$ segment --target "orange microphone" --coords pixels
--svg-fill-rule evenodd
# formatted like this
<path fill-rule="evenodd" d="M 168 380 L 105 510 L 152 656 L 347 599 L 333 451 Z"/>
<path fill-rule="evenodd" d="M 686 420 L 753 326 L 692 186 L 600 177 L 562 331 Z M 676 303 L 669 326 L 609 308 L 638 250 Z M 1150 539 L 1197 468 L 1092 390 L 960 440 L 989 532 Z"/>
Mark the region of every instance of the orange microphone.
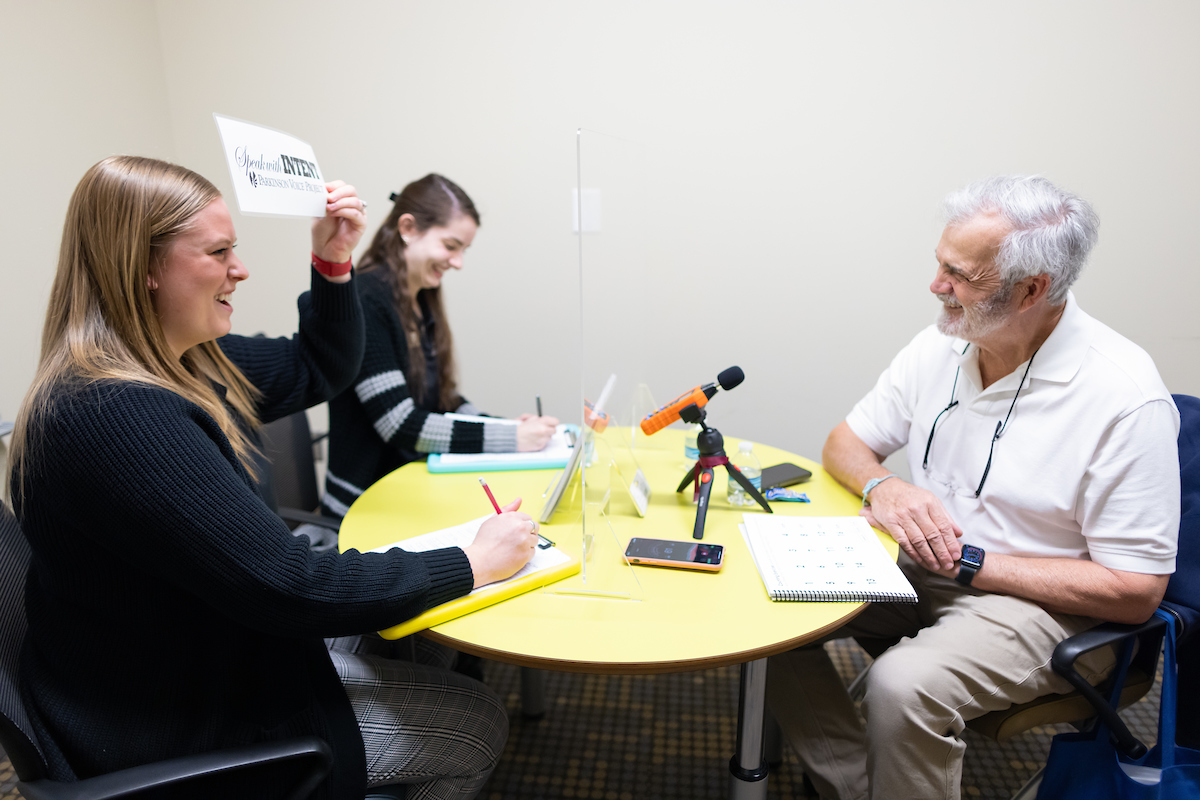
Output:
<path fill-rule="evenodd" d="M 642 432 L 647 435 L 651 435 L 680 419 L 680 412 L 692 404 L 701 409 L 718 392 L 718 383 L 721 389 L 730 390 L 740 384 L 744 379 L 744 373 L 740 367 L 734 366 L 719 373 L 717 382 L 695 387 L 644 418 L 640 424 Z"/>

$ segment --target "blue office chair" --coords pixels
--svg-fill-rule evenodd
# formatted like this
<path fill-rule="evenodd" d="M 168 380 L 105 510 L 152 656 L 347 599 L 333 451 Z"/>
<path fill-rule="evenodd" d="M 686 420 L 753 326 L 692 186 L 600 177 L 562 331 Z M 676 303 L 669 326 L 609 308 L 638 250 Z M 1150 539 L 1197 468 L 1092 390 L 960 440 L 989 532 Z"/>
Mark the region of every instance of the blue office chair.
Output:
<path fill-rule="evenodd" d="M 1146 692 L 1140 687 L 1154 680 L 1166 625 L 1164 620 L 1154 617 L 1140 625 L 1105 623 L 1061 642 L 1052 655 L 1052 668 L 1069 682 L 1076 691 L 1060 699 L 1066 704 L 1076 698 L 1088 701 L 1086 718 L 1073 708 L 1070 713 L 1035 723 L 1071 722 L 1084 731 L 1102 720 L 1110 732 L 1116 749 L 1131 759 L 1140 758 L 1148 751 L 1120 718 L 1118 711 Z M 1181 487 L 1181 515 L 1176 572 L 1172 576 L 1160 608 L 1174 617 L 1177 640 L 1178 695 L 1176 744 L 1192 748 L 1200 734 L 1200 611 L 1200 399 L 1184 395 L 1172 395 L 1182 417 L 1178 440 Z M 1093 687 L 1073 668 L 1078 657 L 1098 647 L 1122 645 L 1132 638 L 1138 639 L 1137 652 L 1129 669 L 1129 676 L 1116 709 L 1108 701 L 1107 686 Z M 1039 771 L 1015 798 L 1034 798 L 1043 771 Z M 1013 709 L 980 717 L 985 725 L 989 716 L 1012 714 Z M 1058 696 L 1034 702 L 1056 702 Z M 970 725 L 978 730 L 976 720 Z"/>
<path fill-rule="evenodd" d="M 1176 571 L 1171 577 L 1161 608 L 1174 616 L 1177 639 L 1177 665 L 1180 687 L 1177 706 L 1177 744 L 1193 747 L 1200 736 L 1200 709 L 1197 656 L 1200 651 L 1200 580 L 1200 399 L 1184 395 L 1172 395 L 1181 414 L 1179 448 L 1181 479 L 1181 517 Z M 1055 651 L 1053 665 L 1091 704 L 1113 733 L 1119 748 L 1129 757 L 1139 757 L 1146 752 L 1146 747 L 1135 739 L 1102 695 L 1075 672 L 1073 664 L 1079 655 L 1101 646 L 1115 644 L 1134 636 L 1151 638 L 1140 643 L 1140 650 L 1145 651 L 1147 643 L 1161 645 L 1166 622 L 1156 617 L 1138 626 L 1107 623 L 1064 641 Z M 1157 666 L 1158 650 L 1156 645 L 1151 652 L 1138 652 L 1152 675 Z"/>
<path fill-rule="evenodd" d="M 234 771 L 259 772 L 270 771 L 271 777 L 292 782 L 280 796 L 293 800 L 304 800 L 324 780 L 332 764 L 332 751 L 320 738 L 306 737 L 257 744 L 146 764 L 74 782 L 60 782 L 49 779 L 47 763 L 20 698 L 18 679 L 18 660 L 26 630 L 24 595 L 25 578 L 30 556 L 30 549 L 10 508 L 0 503 L 0 743 L 13 765 L 21 794 L 27 800 L 104 800 L 130 797 L 171 796 L 190 788 L 202 787 L 205 778 Z"/>
<path fill-rule="evenodd" d="M 1111 732 L 1116 748 L 1131 759 L 1143 756 L 1147 749 L 1120 718 L 1118 712 L 1147 694 L 1154 684 L 1166 623 L 1155 616 L 1141 625 L 1105 623 L 1060 642 L 1052 655 L 1052 668 L 1070 682 L 1075 691 L 1065 695 L 1049 695 L 968 721 L 970 729 L 1000 744 L 1036 726 L 1070 723 L 1083 730 L 1102 720 Z M 1177 566 L 1160 607 L 1174 617 L 1177 639 L 1178 692 L 1177 697 L 1177 745 L 1196 748 L 1200 737 L 1200 535 L 1200 399 L 1184 395 L 1172 395 L 1182 417 L 1178 442 L 1182 494 Z M 1108 702 L 1109 686 L 1092 687 L 1074 668 L 1075 661 L 1086 652 L 1104 646 L 1118 646 L 1132 638 L 1138 639 L 1136 655 L 1131 663 L 1116 709 Z M 770 719 L 766 730 L 768 757 L 774 764 L 781 760 L 779 725 Z M 1044 770 L 1039 770 L 1012 800 L 1035 798 Z M 865 690 L 865 669 L 850 686 L 850 695 L 860 700 Z"/>
<path fill-rule="evenodd" d="M 1200 633 L 1200 581 L 1200 398 L 1183 395 L 1172 395 L 1181 414 L 1179 449 L 1181 480 L 1181 518 L 1176 572 L 1168 586 L 1163 605 L 1174 613 L 1183 626 L 1177 625 L 1177 661 L 1180 690 L 1177 705 L 1177 745 L 1200 750 Z"/>

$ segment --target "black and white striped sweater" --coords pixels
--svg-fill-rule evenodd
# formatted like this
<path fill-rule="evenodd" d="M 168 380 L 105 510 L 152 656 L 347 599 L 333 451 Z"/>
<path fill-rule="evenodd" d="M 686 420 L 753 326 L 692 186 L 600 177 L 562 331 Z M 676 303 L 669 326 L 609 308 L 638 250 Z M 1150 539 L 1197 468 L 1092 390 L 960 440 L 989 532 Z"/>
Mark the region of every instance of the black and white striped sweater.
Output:
<path fill-rule="evenodd" d="M 386 276 L 379 269 L 359 275 L 356 280 L 364 313 L 366 338 L 362 368 L 351 387 L 329 402 L 330 426 L 329 458 L 322 512 L 340 518 L 367 487 L 397 468 L 432 453 L 514 452 L 517 448 L 516 426 L 505 422 L 487 423 L 456 421 L 435 409 L 437 390 L 425 392 L 430 399 L 418 404 L 410 393 L 410 364 L 404 331 Z M 422 333 L 427 354 L 431 354 L 432 326 L 424 327 Z M 455 412 L 465 414 L 479 413 L 465 399 Z"/>

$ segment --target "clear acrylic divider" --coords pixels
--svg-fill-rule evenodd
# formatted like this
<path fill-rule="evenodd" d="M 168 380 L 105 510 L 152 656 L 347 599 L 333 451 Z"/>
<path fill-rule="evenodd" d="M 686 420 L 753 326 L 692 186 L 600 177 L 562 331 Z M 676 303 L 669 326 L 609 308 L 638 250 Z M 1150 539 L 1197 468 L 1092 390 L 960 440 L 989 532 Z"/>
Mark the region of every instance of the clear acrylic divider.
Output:
<path fill-rule="evenodd" d="M 637 176 L 645 171 L 647 148 L 632 140 L 580 129 L 576 133 L 576 173 L 572 192 L 574 229 L 578 238 L 580 415 L 581 445 L 587 448 L 580 468 L 561 498 L 557 515 L 576 517 L 570 534 L 584 554 L 580 574 L 545 588 L 549 592 L 607 599 L 641 600 L 643 595 L 637 574 L 623 554 L 629 535 L 621 522 L 646 514 L 650 492 L 634 456 L 636 413 L 648 414 L 654 410 L 648 388 L 628 378 L 630 367 L 640 368 L 624 351 L 610 345 L 613 326 L 626 323 L 625 310 L 629 296 L 628 247 L 642 235 L 651 205 Z"/>
<path fill-rule="evenodd" d="M 642 587 L 634 569 L 624 555 L 625 542 L 614 528 L 614 518 L 638 514 L 624 481 L 621 464 L 628 470 L 630 462 L 621 453 L 630 453 L 627 428 L 617 425 L 615 415 L 606 414 L 602 423 L 589 414 L 585 416 L 583 445 L 586 449 L 569 510 L 577 515 L 569 535 L 580 543 L 580 551 L 583 555 L 579 574 L 551 585 L 544 592 L 612 600 L 640 601 L 643 597 Z"/>
<path fill-rule="evenodd" d="M 719 289 L 697 278 L 696 257 L 712 258 L 729 243 L 714 239 L 715 202 L 730 203 L 728 198 L 709 198 L 704 174 L 695 170 L 695 159 L 680 154 L 696 143 L 668 134 L 613 135 L 581 128 L 575 132 L 576 159 L 571 192 L 574 232 L 577 238 L 579 391 L 577 417 L 587 457 L 564 481 L 554 518 L 559 523 L 572 519 L 570 532 L 562 532 L 585 553 L 580 574 L 544 590 L 600 597 L 642 598 L 637 570 L 623 557 L 629 538 L 647 533 L 636 524 L 641 517 L 651 518 L 696 461 L 685 454 L 677 437 L 642 433 L 640 421 L 659 409 L 659 402 L 687 388 L 663 372 L 692 374 L 693 365 L 718 371 L 731 345 L 714 324 L 722 299 Z M 650 487 L 639 463 L 661 463 L 666 456 L 679 468 L 669 485 Z M 681 256 L 681 243 L 711 242 L 700 255 Z M 590 404 L 605 414 L 601 422 L 586 410 Z"/>

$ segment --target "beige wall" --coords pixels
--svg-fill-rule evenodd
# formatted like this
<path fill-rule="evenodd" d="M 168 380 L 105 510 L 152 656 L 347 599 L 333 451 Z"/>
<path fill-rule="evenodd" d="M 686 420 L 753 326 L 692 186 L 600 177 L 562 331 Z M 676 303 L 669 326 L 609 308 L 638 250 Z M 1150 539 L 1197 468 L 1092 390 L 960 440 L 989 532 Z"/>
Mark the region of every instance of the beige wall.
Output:
<path fill-rule="evenodd" d="M 520 414 L 540 392 L 549 412 L 573 417 L 579 392 L 577 239 L 571 232 L 570 191 L 576 184 L 576 128 L 584 127 L 584 184 L 603 190 L 603 230 L 585 237 L 588 394 L 615 370 L 625 391 L 644 380 L 661 402 L 737 362 L 748 374 L 744 386 L 712 404 L 710 420 L 729 435 L 766 440 L 816 458 L 825 435 L 935 310 L 928 293 L 940 197 L 970 180 L 1004 172 L 1040 172 L 1095 203 L 1102 219 L 1100 244 L 1075 291 L 1084 308 L 1149 350 L 1172 390 L 1200 394 L 1200 371 L 1192 354 L 1200 329 L 1188 305 L 1200 295 L 1191 239 L 1200 208 L 1195 79 L 1200 73 L 1200 6 L 1190 2 L 843 3 L 757 2 L 256 2 L 164 0 L 151 3 L 4 3 L 3 42 L 5 140 L 21 179 L 5 198 L 4 241 L 30 243 L 3 263 L 1 414 L 10 419 L 30 378 L 57 233 L 71 186 L 89 163 L 114 150 L 171 156 L 230 189 L 211 112 L 242 117 L 291 132 L 313 143 L 325 171 L 359 186 L 376 221 L 386 215 L 388 193 L 434 169 L 461 183 L 481 207 L 485 222 L 462 272 L 447 279 L 464 393 L 491 414 Z M 285 334 L 294 328 L 294 297 L 306 287 L 306 223 L 234 216 L 253 278 L 237 292 L 235 331 Z"/>
<path fill-rule="evenodd" d="M 168 99 L 153 3 L 148 0 L 108 0 L 104 3 L 0 0 L 0 149 L 4 152 L 5 190 L 0 193 L 0 235 L 5 255 L 0 258 L 0 417 L 11 422 L 36 370 L 42 323 L 56 262 L 63 220 L 72 190 L 86 169 L 106 155 L 128 152 L 173 159 L 174 155 L 168 117 Z M 0 469 L 8 441 L 0 439 Z"/>

